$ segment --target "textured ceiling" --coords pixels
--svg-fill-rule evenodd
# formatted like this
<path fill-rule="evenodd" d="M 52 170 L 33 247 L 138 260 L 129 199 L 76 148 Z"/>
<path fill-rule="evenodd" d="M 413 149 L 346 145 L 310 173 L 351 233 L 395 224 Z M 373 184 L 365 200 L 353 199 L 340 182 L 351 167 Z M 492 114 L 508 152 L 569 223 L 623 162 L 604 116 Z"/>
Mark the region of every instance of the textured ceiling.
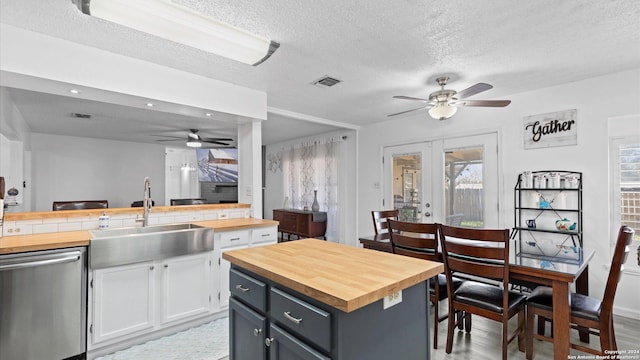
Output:
<path fill-rule="evenodd" d="M 599 0 L 567 1 L 547 0 L 516 2 L 508 0 L 446 1 L 404 0 L 382 1 L 329 0 L 317 1 L 263 0 L 240 1 L 216 0 L 174 0 L 178 3 L 228 23 L 268 37 L 282 44 L 280 48 L 266 63 L 252 67 L 81 14 L 69 0 L 1 0 L 0 22 L 247 87 L 267 92 L 269 107 L 342 123 L 362 126 L 387 119 L 386 115 L 412 108 L 416 105 L 393 99 L 393 94 L 423 97 L 437 89 L 434 79 L 443 74 L 451 76 L 448 88 L 460 90 L 478 82 L 494 84 L 494 89 L 476 97 L 481 99 L 502 98 L 512 94 L 640 67 L 640 0 Z M 280 141 L 287 133 L 278 123 L 284 117 L 271 114 L 262 131 L 279 131 Z M 344 81 L 332 88 L 321 88 L 310 84 L 325 74 Z M 297 128 L 301 131 L 307 123 L 288 118 L 288 129 Z M 334 127 L 316 125 L 312 132 L 325 132 Z"/>

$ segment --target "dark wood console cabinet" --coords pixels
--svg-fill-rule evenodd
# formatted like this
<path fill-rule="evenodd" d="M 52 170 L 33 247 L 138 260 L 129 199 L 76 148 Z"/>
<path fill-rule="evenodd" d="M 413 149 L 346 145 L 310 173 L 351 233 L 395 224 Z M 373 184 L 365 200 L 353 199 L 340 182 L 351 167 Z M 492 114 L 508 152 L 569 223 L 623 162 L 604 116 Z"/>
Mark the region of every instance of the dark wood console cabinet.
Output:
<path fill-rule="evenodd" d="M 327 222 L 327 212 L 316 212 L 291 209 L 273 209 L 273 220 L 278 221 L 279 222 L 278 231 L 282 233 L 283 240 L 287 233 L 287 239 L 290 239 L 290 235 L 295 235 L 299 238 L 313 238 L 320 237 L 325 238 Z"/>

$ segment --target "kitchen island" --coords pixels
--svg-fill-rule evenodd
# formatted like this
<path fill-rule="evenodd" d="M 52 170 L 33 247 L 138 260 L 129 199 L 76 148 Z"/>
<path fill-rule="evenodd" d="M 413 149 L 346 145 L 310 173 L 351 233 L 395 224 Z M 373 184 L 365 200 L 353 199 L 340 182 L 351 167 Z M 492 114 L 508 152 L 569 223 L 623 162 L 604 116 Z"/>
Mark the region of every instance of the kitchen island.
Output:
<path fill-rule="evenodd" d="M 230 303 L 230 359 L 267 359 L 285 359 L 426 359 L 430 359 L 428 296 L 426 280 L 443 271 L 443 264 L 313 239 L 297 241 L 225 252 L 222 257 L 231 262 L 230 287 L 232 297 Z"/>

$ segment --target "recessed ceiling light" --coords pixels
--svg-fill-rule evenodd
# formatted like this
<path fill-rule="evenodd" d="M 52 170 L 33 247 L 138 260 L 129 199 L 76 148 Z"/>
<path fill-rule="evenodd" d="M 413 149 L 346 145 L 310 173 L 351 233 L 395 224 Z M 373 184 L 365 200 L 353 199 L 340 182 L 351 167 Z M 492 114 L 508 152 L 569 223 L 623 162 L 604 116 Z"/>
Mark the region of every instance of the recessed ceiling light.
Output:
<path fill-rule="evenodd" d="M 211 117 L 213 115 L 210 113 L 206 113 L 204 114 L 208 117 Z"/>
<path fill-rule="evenodd" d="M 79 94 L 80 92 L 79 90 L 75 89 L 70 89 L 69 92 L 73 94 Z"/>
<path fill-rule="evenodd" d="M 154 105 L 155 104 L 148 102 L 150 103 L 146 103 L 146 106 L 149 107 L 153 107 Z"/>

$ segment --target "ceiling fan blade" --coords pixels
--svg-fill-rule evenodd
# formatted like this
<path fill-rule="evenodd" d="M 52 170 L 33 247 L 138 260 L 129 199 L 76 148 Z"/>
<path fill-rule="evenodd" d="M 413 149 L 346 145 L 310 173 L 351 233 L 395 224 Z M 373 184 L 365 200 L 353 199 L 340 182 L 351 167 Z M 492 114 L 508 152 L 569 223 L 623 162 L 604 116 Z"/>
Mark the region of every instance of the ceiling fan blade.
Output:
<path fill-rule="evenodd" d="M 458 99 L 463 99 L 482 92 L 492 89 L 493 87 L 492 85 L 484 83 L 478 83 L 474 85 L 458 92 L 453 96 Z"/>
<path fill-rule="evenodd" d="M 393 96 L 393 98 L 406 100 L 419 101 L 423 102 L 427 102 L 429 101 L 428 99 L 418 98 L 406 96 Z"/>
<path fill-rule="evenodd" d="M 512 102 L 509 100 L 467 100 L 463 101 L 459 101 L 452 105 L 461 106 L 465 106 L 486 107 L 504 107 L 510 104 Z"/>
<path fill-rule="evenodd" d="M 421 107 L 413 109 L 400 112 L 392 114 L 386 115 L 389 117 L 394 116 L 411 112 L 419 110 L 428 108 L 428 106 L 425 106 Z"/>
<path fill-rule="evenodd" d="M 199 140 L 207 142 L 214 141 L 233 141 L 233 139 L 229 138 L 202 138 Z"/>
<path fill-rule="evenodd" d="M 162 135 L 150 134 L 150 136 L 159 137 L 171 138 L 178 139 L 184 139 L 184 136 L 177 137 L 177 136 Z"/>
<path fill-rule="evenodd" d="M 226 146 L 230 145 L 228 143 L 219 141 L 211 140 L 202 140 L 202 142 L 204 142 L 214 144 Z"/>

